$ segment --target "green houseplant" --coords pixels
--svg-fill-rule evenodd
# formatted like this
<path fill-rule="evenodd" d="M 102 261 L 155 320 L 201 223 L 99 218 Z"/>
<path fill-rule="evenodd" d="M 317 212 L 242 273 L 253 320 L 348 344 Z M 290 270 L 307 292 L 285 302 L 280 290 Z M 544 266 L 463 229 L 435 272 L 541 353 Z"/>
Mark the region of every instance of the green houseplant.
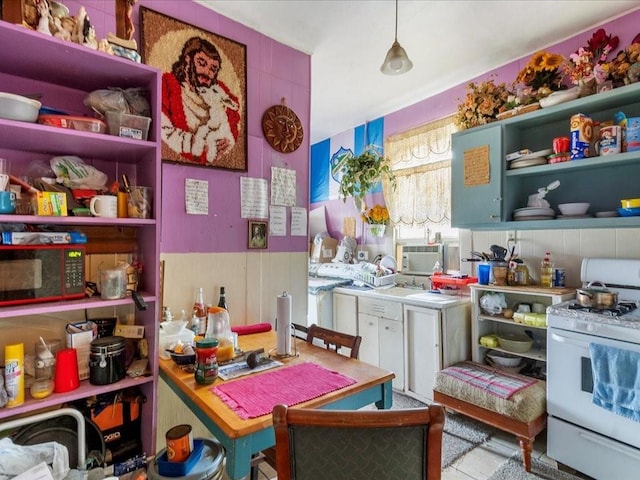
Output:
<path fill-rule="evenodd" d="M 371 190 L 378 182 L 384 179 L 388 179 L 395 191 L 396 183 L 396 178 L 391 169 L 390 160 L 382 155 L 372 146 L 367 146 L 360 155 L 355 155 L 349 152 L 342 159 L 339 166 L 339 170 L 342 174 L 340 184 L 339 194 L 345 202 L 348 197 L 353 197 L 357 207 L 362 210 L 364 204 L 363 200 L 367 192 Z"/>

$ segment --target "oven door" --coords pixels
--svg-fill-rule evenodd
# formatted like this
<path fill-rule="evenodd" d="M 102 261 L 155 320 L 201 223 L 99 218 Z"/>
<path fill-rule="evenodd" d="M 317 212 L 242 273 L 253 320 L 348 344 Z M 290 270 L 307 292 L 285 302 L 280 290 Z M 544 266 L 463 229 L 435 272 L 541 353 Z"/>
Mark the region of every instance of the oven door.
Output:
<path fill-rule="evenodd" d="M 590 342 L 632 351 L 640 352 L 640 345 L 608 338 L 554 328 L 549 328 L 547 339 L 547 408 L 549 415 L 556 417 L 622 442 L 640 448 L 640 435 L 638 435 L 638 423 L 609 411 L 592 403 L 593 381 L 589 348 Z"/>

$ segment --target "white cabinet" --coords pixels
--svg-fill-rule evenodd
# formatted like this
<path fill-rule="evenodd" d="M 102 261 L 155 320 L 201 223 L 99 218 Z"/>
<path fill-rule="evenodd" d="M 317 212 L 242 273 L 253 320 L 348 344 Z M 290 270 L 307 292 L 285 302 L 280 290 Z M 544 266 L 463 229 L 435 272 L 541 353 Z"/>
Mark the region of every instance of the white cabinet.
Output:
<path fill-rule="evenodd" d="M 470 307 L 469 302 L 440 310 L 408 304 L 404 304 L 404 318 L 406 334 L 406 375 L 405 393 L 424 402 L 433 402 L 433 388 L 436 375 L 438 371 L 451 365 L 470 358 Z"/>
<path fill-rule="evenodd" d="M 502 315 L 489 315 L 480 308 L 480 299 L 487 293 L 496 293 L 503 294 L 508 307 L 515 310 L 519 304 L 543 303 L 545 309 L 550 305 L 573 299 L 575 295 L 575 289 L 567 288 L 545 288 L 537 286 L 503 286 L 474 284 L 470 285 L 472 296 L 472 361 L 484 363 L 487 352 L 491 350 L 501 351 L 527 359 L 546 363 L 546 326 L 535 326 L 530 324 L 517 322 L 512 318 L 506 318 Z M 534 338 L 534 345 L 529 351 L 522 353 L 516 353 L 497 347 L 493 348 L 481 345 L 480 338 L 489 335 L 512 334 L 524 334 L 527 330 Z"/>
<path fill-rule="evenodd" d="M 389 301 L 368 297 L 360 297 L 358 304 L 358 333 L 362 338 L 359 359 L 366 362 L 394 372 L 396 376 L 393 381 L 393 388 L 404 391 L 404 332 L 403 327 L 402 304 L 394 301 Z"/>
<path fill-rule="evenodd" d="M 358 296 L 341 293 L 333 291 L 333 328 L 338 331 L 352 335 L 358 335 Z"/>

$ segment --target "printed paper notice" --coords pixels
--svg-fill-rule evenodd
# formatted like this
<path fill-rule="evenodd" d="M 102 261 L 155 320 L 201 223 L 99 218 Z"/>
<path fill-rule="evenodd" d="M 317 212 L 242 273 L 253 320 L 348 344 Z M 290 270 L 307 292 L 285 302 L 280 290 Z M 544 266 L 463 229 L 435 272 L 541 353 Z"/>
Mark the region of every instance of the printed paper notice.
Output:
<path fill-rule="evenodd" d="M 307 210 L 302 207 L 292 207 L 291 212 L 291 236 L 307 236 Z"/>
<path fill-rule="evenodd" d="M 257 178 L 241 177 L 241 218 L 257 218 L 264 219 L 268 218 L 268 184 L 266 179 L 262 178 Z"/>
<path fill-rule="evenodd" d="M 286 236 L 286 207 L 282 206 L 276 206 L 272 205 L 270 208 L 269 235 L 273 236 Z"/>
<path fill-rule="evenodd" d="M 296 171 L 291 169 L 287 169 L 276 167 L 271 167 L 271 205 L 282 205 L 292 207 L 296 205 Z"/>
<path fill-rule="evenodd" d="M 489 155 L 489 145 L 484 145 L 473 149 L 465 150 L 463 154 L 463 166 L 464 186 L 467 187 L 488 184 L 490 180 Z"/>
<path fill-rule="evenodd" d="M 185 197 L 186 213 L 194 215 L 208 215 L 208 181 L 203 180 L 187 179 L 185 181 Z"/>

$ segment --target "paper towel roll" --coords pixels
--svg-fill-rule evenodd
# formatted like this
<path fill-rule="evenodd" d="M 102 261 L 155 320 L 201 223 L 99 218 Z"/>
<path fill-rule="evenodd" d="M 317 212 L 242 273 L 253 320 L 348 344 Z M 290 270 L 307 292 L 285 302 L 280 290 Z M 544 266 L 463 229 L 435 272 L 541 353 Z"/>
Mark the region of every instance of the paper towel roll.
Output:
<path fill-rule="evenodd" d="M 285 291 L 283 294 L 277 297 L 277 316 L 276 320 L 277 340 L 277 355 L 291 355 L 291 326 L 292 304 L 292 297 Z"/>

